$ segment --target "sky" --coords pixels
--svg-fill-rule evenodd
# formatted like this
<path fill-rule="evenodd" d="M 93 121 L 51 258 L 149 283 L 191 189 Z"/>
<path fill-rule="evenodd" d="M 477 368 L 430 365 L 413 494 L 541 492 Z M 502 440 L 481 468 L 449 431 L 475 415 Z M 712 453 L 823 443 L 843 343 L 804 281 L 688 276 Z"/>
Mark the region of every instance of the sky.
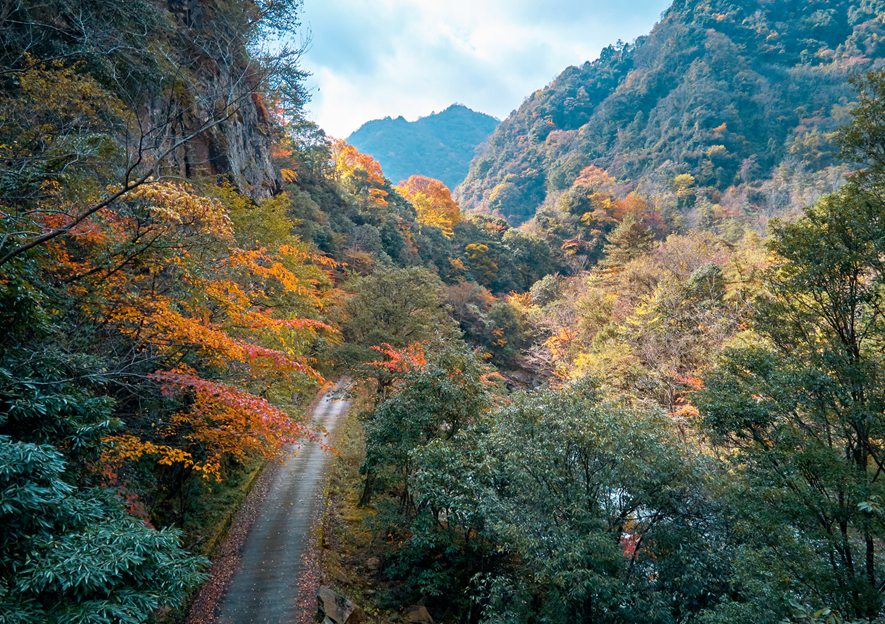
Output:
<path fill-rule="evenodd" d="M 302 67 L 312 73 L 306 84 L 312 93 L 307 115 L 333 137 L 345 138 L 368 120 L 401 116 L 411 121 L 457 103 L 504 120 L 530 94 L 550 83 L 564 68 L 597 58 L 602 48 L 620 39 L 627 42 L 647 33 L 673 0 L 304 0 L 301 18 L 303 29 L 310 37 L 309 47 L 302 59 Z"/>

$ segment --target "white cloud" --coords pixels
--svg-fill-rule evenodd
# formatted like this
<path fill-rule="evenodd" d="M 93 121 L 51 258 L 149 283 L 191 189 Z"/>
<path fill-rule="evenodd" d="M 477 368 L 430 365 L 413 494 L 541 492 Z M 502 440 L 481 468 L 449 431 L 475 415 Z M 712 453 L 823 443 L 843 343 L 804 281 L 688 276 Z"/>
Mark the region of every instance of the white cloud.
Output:
<path fill-rule="evenodd" d="M 308 114 L 333 136 L 345 137 L 369 119 L 402 115 L 410 120 L 439 111 L 456 102 L 503 119 L 529 94 L 545 85 L 568 66 L 596 58 L 601 48 L 620 39 L 628 41 L 648 32 L 670 0 L 625 0 L 619 3 L 599 0 L 549 0 L 543 3 L 530 0 L 305 0 L 302 22 L 312 32 L 312 44 L 304 59 L 304 68 L 314 73 L 307 83 L 314 91 Z"/>

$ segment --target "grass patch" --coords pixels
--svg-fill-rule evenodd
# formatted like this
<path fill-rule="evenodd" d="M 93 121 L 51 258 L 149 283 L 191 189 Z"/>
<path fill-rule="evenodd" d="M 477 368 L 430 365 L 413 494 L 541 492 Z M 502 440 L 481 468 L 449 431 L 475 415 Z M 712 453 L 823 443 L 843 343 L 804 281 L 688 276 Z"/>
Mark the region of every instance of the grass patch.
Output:
<path fill-rule="evenodd" d="M 389 579 L 384 572 L 384 566 L 390 555 L 408 538 L 392 517 L 388 508 L 396 505 L 383 494 L 373 498 L 373 504 L 369 507 L 358 506 L 364 482 L 358 470 L 365 457 L 365 433 L 358 415 L 358 408 L 354 407 L 338 430 L 334 446 L 339 452 L 331 467 L 328 488 L 328 502 L 323 521 L 323 535 L 322 582 L 364 609 L 371 621 L 385 624 L 410 623 L 405 614 L 405 608 L 420 601 L 420 597 L 406 593 L 400 584 Z"/>
<path fill-rule="evenodd" d="M 206 556 L 210 555 L 226 533 L 239 509 L 248 495 L 255 481 L 269 461 L 263 458 L 254 458 L 245 462 L 227 475 L 221 482 L 209 481 L 199 481 L 193 487 L 188 513 L 184 521 L 185 545 L 187 549 Z"/>

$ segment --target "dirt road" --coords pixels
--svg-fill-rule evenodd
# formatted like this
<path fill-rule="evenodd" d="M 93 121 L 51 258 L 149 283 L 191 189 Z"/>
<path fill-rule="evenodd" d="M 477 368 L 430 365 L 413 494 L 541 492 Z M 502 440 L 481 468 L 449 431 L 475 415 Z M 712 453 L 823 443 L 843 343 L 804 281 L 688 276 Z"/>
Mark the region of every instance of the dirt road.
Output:
<path fill-rule="evenodd" d="M 312 523 L 318 505 L 322 503 L 321 495 L 327 463 L 332 455 L 323 451 L 314 441 L 306 444 L 279 469 L 257 517 L 251 527 L 241 553 L 241 563 L 226 592 L 216 622 L 222 624 L 290 624 L 296 620 L 295 601 L 298 594 L 297 586 L 303 553 L 310 540 L 317 538 L 311 534 Z M 333 392 L 323 397 L 313 412 L 313 420 L 331 432 L 339 418 L 346 413 L 348 402 L 335 399 Z"/>

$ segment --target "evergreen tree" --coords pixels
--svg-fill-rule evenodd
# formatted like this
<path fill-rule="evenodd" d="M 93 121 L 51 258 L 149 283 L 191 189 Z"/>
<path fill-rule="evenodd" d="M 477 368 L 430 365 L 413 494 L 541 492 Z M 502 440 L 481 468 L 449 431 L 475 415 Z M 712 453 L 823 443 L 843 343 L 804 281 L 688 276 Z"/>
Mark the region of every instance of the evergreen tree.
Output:
<path fill-rule="evenodd" d="M 7 436 L 0 436 L 0 623 L 35 623 L 75 622 L 85 624 L 113 622 L 132 624 L 149 621 L 155 610 L 164 605 L 180 606 L 190 588 L 206 578 L 198 569 L 209 563 L 203 558 L 190 555 L 181 550 L 180 532 L 173 529 L 155 530 L 145 522 L 129 514 L 109 490 L 75 488 L 64 481 L 65 462 L 55 447 L 13 441 Z"/>
<path fill-rule="evenodd" d="M 627 214 L 621 222 L 606 238 L 608 242 L 604 248 L 605 257 L 600 264 L 606 267 L 614 269 L 622 268 L 631 260 L 642 255 L 651 248 L 653 240 L 652 234 L 634 216 Z"/>

